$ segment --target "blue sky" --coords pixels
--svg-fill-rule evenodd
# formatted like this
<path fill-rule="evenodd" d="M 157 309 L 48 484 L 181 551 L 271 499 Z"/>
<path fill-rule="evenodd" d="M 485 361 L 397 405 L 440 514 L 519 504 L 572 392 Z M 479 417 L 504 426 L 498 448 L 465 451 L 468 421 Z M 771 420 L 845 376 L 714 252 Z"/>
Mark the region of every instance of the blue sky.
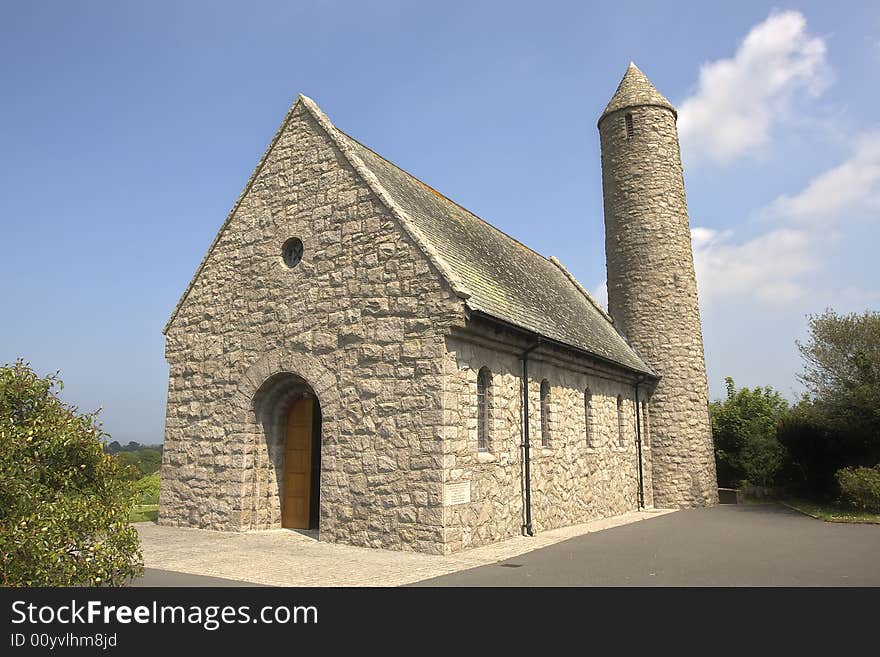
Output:
<path fill-rule="evenodd" d="M 298 91 L 312 96 L 338 126 L 542 254 L 558 256 L 586 286 L 601 295 L 604 288 L 603 220 L 597 119 L 632 59 L 680 110 L 683 157 L 698 269 L 711 395 L 723 394 L 723 376 L 732 375 L 739 385 L 772 385 L 794 398 L 800 364 L 794 340 L 804 337 L 805 315 L 831 307 L 843 312 L 880 307 L 880 282 L 875 261 L 880 209 L 880 96 L 880 4 L 867 2 L 721 3 L 449 2 L 31 2 L 0 4 L 0 168 L 1 362 L 23 356 L 41 373 L 61 369 L 66 398 L 88 411 L 101 406 L 105 427 L 118 441 L 160 442 L 163 432 L 167 370 L 161 328 Z"/>

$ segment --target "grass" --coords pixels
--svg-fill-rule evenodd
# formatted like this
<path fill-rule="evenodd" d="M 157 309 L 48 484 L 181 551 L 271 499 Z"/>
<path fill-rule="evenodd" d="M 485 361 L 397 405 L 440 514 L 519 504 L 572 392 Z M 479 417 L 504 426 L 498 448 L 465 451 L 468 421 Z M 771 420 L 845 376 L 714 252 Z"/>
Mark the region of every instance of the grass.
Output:
<path fill-rule="evenodd" d="M 828 522 L 880 524 L 880 514 L 844 509 L 825 504 L 821 504 L 801 499 L 785 499 L 782 503 L 800 512 L 815 518 Z"/>
<path fill-rule="evenodd" d="M 139 505 L 135 505 L 129 519 L 130 522 L 134 523 L 139 522 L 156 521 L 158 517 L 158 504 L 141 504 Z"/>
<path fill-rule="evenodd" d="M 158 502 L 160 486 L 160 474 L 157 472 L 143 477 L 135 483 L 135 487 L 137 494 L 137 499 L 139 503 L 135 505 L 130 516 L 129 521 L 133 523 L 140 522 L 156 521 L 158 517 Z"/>

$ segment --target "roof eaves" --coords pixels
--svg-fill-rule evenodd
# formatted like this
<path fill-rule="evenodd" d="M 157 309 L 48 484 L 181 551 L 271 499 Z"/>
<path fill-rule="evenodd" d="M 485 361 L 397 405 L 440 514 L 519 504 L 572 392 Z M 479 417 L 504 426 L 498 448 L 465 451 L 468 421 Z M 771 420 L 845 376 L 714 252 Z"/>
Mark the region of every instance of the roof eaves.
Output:
<path fill-rule="evenodd" d="M 539 331 L 498 317 L 490 313 L 471 309 L 472 314 L 506 327 L 539 337 L 543 341 L 549 344 L 583 354 L 615 367 L 659 380 L 661 376 L 639 356 L 639 360 L 645 365 L 645 369 L 639 369 L 622 363 L 618 360 L 597 354 L 593 351 L 575 345 L 570 342 L 550 337 Z"/>

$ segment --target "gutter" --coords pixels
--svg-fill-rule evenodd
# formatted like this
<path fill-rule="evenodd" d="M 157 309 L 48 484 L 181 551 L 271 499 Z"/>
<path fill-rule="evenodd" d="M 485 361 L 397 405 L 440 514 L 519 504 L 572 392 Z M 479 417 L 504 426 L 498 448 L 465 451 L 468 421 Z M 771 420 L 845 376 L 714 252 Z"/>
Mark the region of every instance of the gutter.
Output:
<path fill-rule="evenodd" d="M 638 375 L 642 381 L 649 379 L 659 381 L 662 377 L 656 373 L 638 369 L 622 364 L 607 357 L 579 348 L 567 343 L 544 336 L 536 332 L 497 318 L 491 315 L 472 309 L 468 309 L 470 314 L 495 324 L 503 326 L 521 334 L 539 339 L 542 343 L 561 348 L 580 355 L 584 355 L 619 369 Z"/>

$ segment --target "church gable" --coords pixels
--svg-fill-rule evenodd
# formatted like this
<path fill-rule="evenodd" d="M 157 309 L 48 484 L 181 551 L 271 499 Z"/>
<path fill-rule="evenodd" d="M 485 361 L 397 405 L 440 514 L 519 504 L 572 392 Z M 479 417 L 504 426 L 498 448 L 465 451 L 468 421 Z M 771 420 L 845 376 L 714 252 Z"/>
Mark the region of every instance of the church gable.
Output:
<path fill-rule="evenodd" d="M 417 249 L 447 290 L 463 301 L 468 310 L 540 335 L 549 340 L 649 376 L 655 374 L 615 328 L 607 315 L 556 258 L 546 258 L 532 251 L 336 128 L 311 99 L 300 96 L 257 168 L 166 327 L 166 332 L 203 272 L 215 248 L 226 239 L 226 228 L 233 219 L 252 220 L 245 206 L 262 201 L 265 206 L 256 210 L 264 217 L 286 217 L 294 205 L 298 214 L 303 216 L 302 194 L 294 191 L 306 168 L 314 178 L 313 185 L 329 185 L 331 196 L 318 199 L 323 212 L 340 196 L 325 161 L 308 163 L 322 149 L 332 151 L 337 169 L 353 175 L 360 182 L 360 190 L 379 204 L 399 229 Z M 291 143 L 308 132 L 319 139 L 320 145 Z M 291 131 L 297 124 L 309 126 L 304 132 Z M 276 176 L 272 167 L 282 167 Z"/>
<path fill-rule="evenodd" d="M 423 510 L 440 495 L 433 467 L 440 447 L 442 380 L 436 375 L 445 350 L 444 334 L 464 321 L 462 305 L 433 264 L 327 134 L 302 99 L 295 104 L 202 263 L 166 330 L 166 357 L 170 367 L 162 491 L 163 522 L 232 529 L 276 527 L 280 522 L 279 454 L 273 436 L 255 415 L 256 402 L 283 372 L 300 377 L 313 390 L 322 413 L 320 487 L 323 538 L 355 544 L 394 545 L 402 541 L 417 550 L 437 551 L 441 542 L 442 515 Z M 391 505 L 405 489 L 409 502 Z"/>
<path fill-rule="evenodd" d="M 166 325 L 165 332 L 172 338 L 178 324 L 192 327 L 194 322 L 217 319 L 217 313 L 225 313 L 227 325 L 237 325 L 246 317 L 266 309 L 259 306 L 267 287 L 277 287 L 276 302 L 282 300 L 298 283 L 309 281 L 298 300 L 313 303 L 328 298 L 318 290 L 327 285 L 334 287 L 333 297 L 345 293 L 363 297 L 372 292 L 404 294 L 413 273 L 432 275 L 439 289 L 445 281 L 420 244 L 405 230 L 342 151 L 327 130 L 335 130 L 313 103 L 301 95 L 289 112 L 210 247 Z M 283 261 L 286 241 L 301 241 L 301 260 L 292 267 Z M 292 322 L 297 312 L 293 306 L 285 310 L 273 304 L 274 314 L 266 322 Z M 380 284 L 399 277 L 405 282 L 385 290 Z M 400 301 L 409 307 L 412 301 Z"/>

